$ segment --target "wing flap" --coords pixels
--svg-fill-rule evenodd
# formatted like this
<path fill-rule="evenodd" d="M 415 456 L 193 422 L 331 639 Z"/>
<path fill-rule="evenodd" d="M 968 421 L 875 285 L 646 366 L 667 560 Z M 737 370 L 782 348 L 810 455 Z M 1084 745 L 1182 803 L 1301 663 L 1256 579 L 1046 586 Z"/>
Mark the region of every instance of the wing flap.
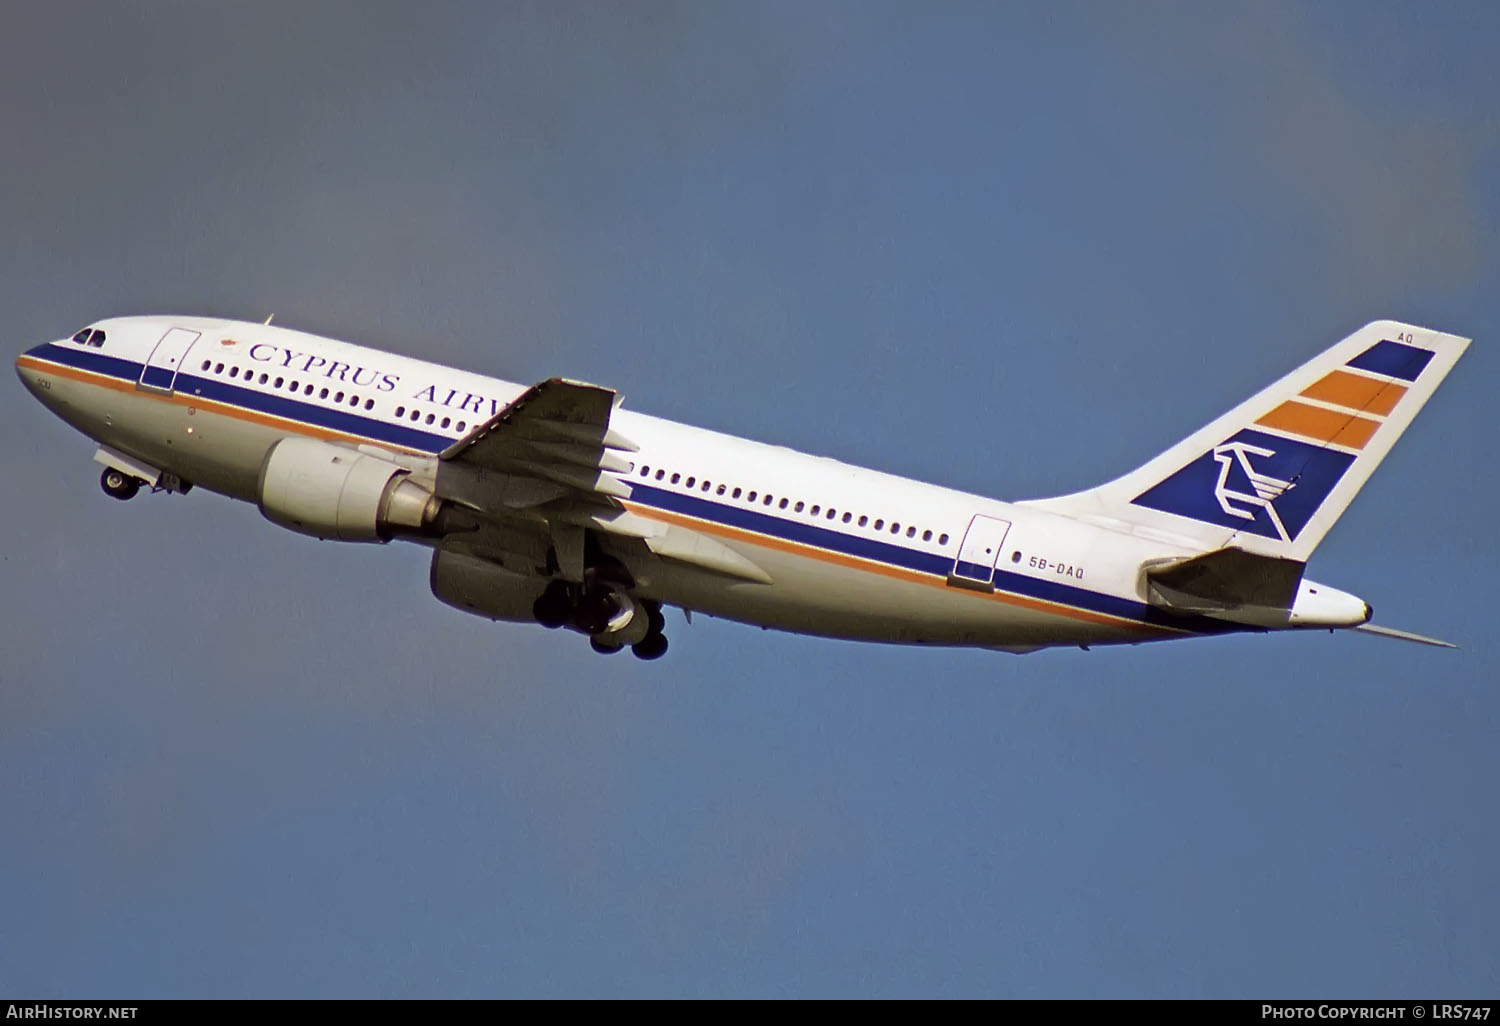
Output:
<path fill-rule="evenodd" d="M 610 418 L 620 398 L 612 389 L 555 377 L 532 386 L 501 411 L 440 454 L 437 480 L 439 494 L 481 510 L 504 511 L 531 509 L 574 495 L 620 499 L 629 497 L 632 489 L 618 476 L 628 473 L 632 464 L 616 451 L 635 452 L 639 448 L 610 427 Z"/>

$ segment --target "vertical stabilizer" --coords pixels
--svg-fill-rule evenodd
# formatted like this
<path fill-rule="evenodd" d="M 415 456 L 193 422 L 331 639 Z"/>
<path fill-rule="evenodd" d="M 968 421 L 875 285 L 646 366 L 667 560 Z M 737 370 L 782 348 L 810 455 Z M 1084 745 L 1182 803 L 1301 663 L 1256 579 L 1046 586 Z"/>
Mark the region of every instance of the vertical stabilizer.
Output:
<path fill-rule="evenodd" d="M 1393 321 L 1377 321 L 1366 326 L 1137 469 L 1096 489 L 1022 504 L 1099 523 L 1143 528 L 1178 538 L 1208 550 L 1232 546 L 1261 555 L 1304 563 L 1469 345 L 1470 340 Z"/>

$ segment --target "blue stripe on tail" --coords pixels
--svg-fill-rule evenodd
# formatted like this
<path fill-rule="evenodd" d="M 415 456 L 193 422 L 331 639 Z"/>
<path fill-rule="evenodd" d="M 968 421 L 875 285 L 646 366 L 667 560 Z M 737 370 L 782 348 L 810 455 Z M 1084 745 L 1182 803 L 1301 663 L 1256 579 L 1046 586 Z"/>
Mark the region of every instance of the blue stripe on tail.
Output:
<path fill-rule="evenodd" d="M 1416 380 L 1435 354 L 1430 351 L 1384 339 L 1347 363 L 1348 366 L 1411 382 Z"/>

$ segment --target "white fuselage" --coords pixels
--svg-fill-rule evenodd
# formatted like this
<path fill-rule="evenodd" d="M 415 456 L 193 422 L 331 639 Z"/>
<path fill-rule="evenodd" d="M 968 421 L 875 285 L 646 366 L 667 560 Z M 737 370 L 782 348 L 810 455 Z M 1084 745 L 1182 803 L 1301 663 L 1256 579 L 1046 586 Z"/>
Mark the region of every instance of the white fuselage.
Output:
<path fill-rule="evenodd" d="M 764 627 L 843 638 L 1025 650 L 1048 645 L 1135 642 L 1248 629 L 1240 624 L 1175 614 L 1147 605 L 1142 565 L 1195 551 L 1186 540 L 1113 529 L 616 408 L 610 425 L 639 446 L 617 479 L 630 487 L 621 504 L 634 515 L 707 535 L 763 570 L 771 583 L 742 580 L 662 558 L 633 568 L 642 594 L 657 601 Z M 270 447 L 289 435 L 316 438 L 390 457 L 430 480 L 438 455 L 520 396 L 525 386 L 274 326 L 184 317 L 140 317 L 99 321 L 103 346 L 63 339 L 33 348 L 16 361 L 27 388 L 60 417 L 116 454 L 236 499 L 257 502 L 260 475 Z"/>

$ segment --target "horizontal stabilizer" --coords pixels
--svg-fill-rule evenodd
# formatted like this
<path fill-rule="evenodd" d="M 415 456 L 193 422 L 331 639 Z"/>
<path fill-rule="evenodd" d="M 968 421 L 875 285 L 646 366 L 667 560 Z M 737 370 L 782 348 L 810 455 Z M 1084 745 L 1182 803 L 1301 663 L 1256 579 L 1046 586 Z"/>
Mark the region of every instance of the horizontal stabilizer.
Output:
<path fill-rule="evenodd" d="M 1392 639 L 1413 642 L 1438 647 L 1455 648 L 1459 647 L 1451 643 L 1413 633 L 1366 623 L 1353 628 L 1354 630 Z"/>
<path fill-rule="evenodd" d="M 1180 612 L 1207 615 L 1224 615 L 1247 609 L 1287 611 L 1294 604 L 1305 565 L 1299 561 L 1260 555 L 1228 546 L 1197 556 L 1162 561 L 1145 567 L 1148 600 L 1152 605 Z"/>

